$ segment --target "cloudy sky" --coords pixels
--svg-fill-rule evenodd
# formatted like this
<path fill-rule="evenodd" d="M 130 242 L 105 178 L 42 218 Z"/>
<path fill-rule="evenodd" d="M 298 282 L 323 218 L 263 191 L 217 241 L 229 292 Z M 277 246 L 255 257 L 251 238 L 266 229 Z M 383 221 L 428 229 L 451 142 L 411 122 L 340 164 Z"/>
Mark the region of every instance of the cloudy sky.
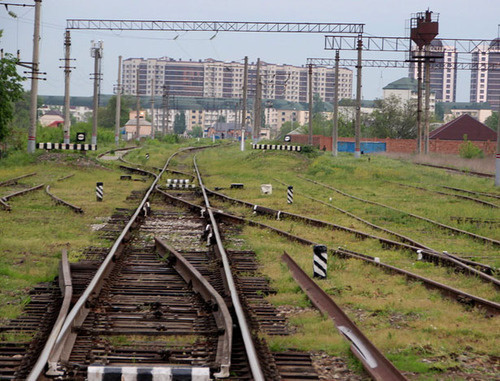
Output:
<path fill-rule="evenodd" d="M 67 18 L 163 20 L 323 22 L 365 23 L 365 34 L 376 36 L 406 36 L 405 26 L 412 14 L 429 9 L 439 14 L 440 38 L 481 38 L 488 39 L 497 37 L 500 20 L 500 0 L 429 0 L 425 2 L 401 0 L 354 0 L 348 1 L 328 0 L 184 0 L 180 1 L 126 0 L 43 0 L 40 53 L 40 70 L 47 73 L 47 80 L 40 83 L 39 93 L 43 95 L 64 95 L 64 75 L 60 60 L 64 56 L 63 38 Z M 179 33 L 171 32 L 138 32 L 72 31 L 72 58 L 76 59 L 71 81 L 71 96 L 92 96 L 92 83 L 89 75 L 93 70 L 93 62 L 89 50 L 91 40 L 102 40 L 104 44 L 102 93 L 111 93 L 117 80 L 117 68 L 118 56 L 147 58 L 167 56 L 177 59 L 192 60 L 211 58 L 228 61 L 242 61 L 246 54 L 251 62 L 259 58 L 269 63 L 303 65 L 308 57 L 333 57 L 333 51 L 324 51 L 324 37 L 320 34 L 299 35 L 295 34 L 227 33 L 196 32 Z M 8 6 L 18 17 L 12 18 L 4 7 L 0 7 L 0 29 L 4 30 L 0 45 L 6 52 L 15 53 L 19 48 L 22 61 L 32 61 L 32 49 L 34 8 Z M 382 87 L 390 82 L 407 75 L 407 69 L 368 69 L 363 70 L 363 99 L 373 99 L 382 96 Z M 468 101 L 470 73 L 459 72 L 457 100 Z M 404 59 L 404 54 L 365 52 L 364 59 Z M 0 0 L 0 3 L 34 4 L 33 0 Z M 355 58 L 355 52 L 341 52 L 341 58 Z M 462 55 L 460 61 L 468 61 L 471 57 Z"/>

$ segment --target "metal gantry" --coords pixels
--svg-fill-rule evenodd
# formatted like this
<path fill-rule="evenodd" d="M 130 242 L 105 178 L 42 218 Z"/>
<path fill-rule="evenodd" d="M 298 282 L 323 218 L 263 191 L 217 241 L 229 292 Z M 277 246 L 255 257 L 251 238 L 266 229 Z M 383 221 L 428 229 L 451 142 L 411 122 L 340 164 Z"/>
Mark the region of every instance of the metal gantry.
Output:
<path fill-rule="evenodd" d="M 431 68 L 463 70 L 491 70 L 500 69 L 500 63 L 470 62 L 430 62 Z M 408 68 L 411 66 L 411 62 L 407 60 L 393 60 L 371 59 L 363 59 L 362 63 L 364 67 L 383 68 Z M 312 64 L 318 66 L 322 66 L 335 67 L 335 59 L 331 58 L 307 58 L 307 64 Z M 340 66 L 354 67 L 357 66 L 357 59 L 340 59 Z"/>
<path fill-rule="evenodd" d="M 152 20 L 120 20 L 98 19 L 67 19 L 67 24 L 66 29 L 79 30 L 133 30 L 156 31 L 175 31 L 179 32 L 188 31 L 236 32 L 256 32 L 303 33 L 351 33 L 358 34 L 363 33 L 364 24 L 354 23 L 313 23 L 291 22 L 249 22 L 227 21 L 174 21 Z"/>
<path fill-rule="evenodd" d="M 415 46 L 408 37 L 393 37 L 371 36 L 362 35 L 363 45 L 363 50 L 368 51 L 410 52 Z M 437 43 L 432 46 L 433 51 L 438 48 L 442 53 L 448 49 L 452 49 L 457 53 L 464 53 L 469 54 L 474 52 L 479 49 L 482 51 L 487 51 L 492 48 L 491 43 L 492 39 L 457 39 L 437 38 L 432 41 Z M 338 35 L 333 36 L 325 36 L 325 50 L 357 50 L 357 46 L 358 36 L 346 35 L 347 36 Z"/>

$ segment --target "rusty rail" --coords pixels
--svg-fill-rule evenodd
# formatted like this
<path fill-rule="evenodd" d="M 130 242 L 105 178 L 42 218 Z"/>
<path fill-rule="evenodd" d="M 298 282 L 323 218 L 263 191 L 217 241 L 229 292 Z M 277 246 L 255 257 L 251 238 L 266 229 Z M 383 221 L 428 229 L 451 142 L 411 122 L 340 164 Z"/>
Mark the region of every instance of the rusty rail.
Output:
<path fill-rule="evenodd" d="M 57 181 L 61 181 L 65 180 L 74 176 L 74 174 L 69 174 L 69 175 L 62 177 L 56 180 Z"/>
<path fill-rule="evenodd" d="M 395 183 L 400 186 L 412 188 L 428 192 L 430 192 L 434 193 L 448 197 L 453 197 L 463 199 L 469 201 L 475 202 L 480 204 L 494 208 L 500 208 L 497 205 L 492 203 L 475 198 L 467 196 L 456 194 L 448 193 L 417 186 L 399 183 Z"/>
<path fill-rule="evenodd" d="M 484 309 L 491 316 L 496 316 L 500 314 L 500 304 L 476 296 L 437 282 L 402 269 L 375 260 L 375 257 L 342 249 L 342 251 L 336 250 L 330 250 L 330 252 L 339 256 L 358 259 L 380 267 L 384 270 L 404 276 L 409 279 L 414 280 L 421 281 L 425 287 L 438 290 L 444 296 L 463 304 Z M 213 214 L 218 218 L 232 224 L 239 224 L 251 226 L 269 230 L 290 240 L 304 245 L 311 246 L 318 244 L 317 243 L 265 224 L 220 211 L 214 209 Z M 192 210 L 196 210 L 202 213 L 206 212 L 205 208 L 169 194 L 157 188 L 155 188 L 172 202 L 179 205 L 186 205 Z"/>
<path fill-rule="evenodd" d="M 331 318 L 339 331 L 342 335 L 350 344 L 351 351 L 361 362 L 366 370 L 374 380 L 381 381 L 388 381 L 407 380 L 397 369 L 370 341 L 333 300 L 330 296 L 319 287 L 293 260 L 289 255 L 285 252 L 281 258 L 288 266 L 293 277 L 303 290 L 316 308 Z"/>
<path fill-rule="evenodd" d="M 1 205 L 3 209 L 7 211 L 11 211 L 11 206 L 5 202 L 1 197 L 0 200 L 0 207 Z"/>
<path fill-rule="evenodd" d="M 59 198 L 51 193 L 50 192 L 50 185 L 47 185 L 46 189 L 45 190 L 48 195 L 53 199 L 56 204 L 59 204 L 68 207 L 73 211 L 76 213 L 83 213 L 83 209 L 74 205 Z"/>
<path fill-rule="evenodd" d="M 459 260 L 458 257 L 448 256 L 428 248 L 422 249 L 422 246 L 414 246 L 373 235 L 349 228 L 338 225 L 328 222 L 315 219 L 292 213 L 280 211 L 270 208 L 256 205 L 240 200 L 228 197 L 218 192 L 210 191 L 208 192 L 221 198 L 250 207 L 256 213 L 261 213 L 270 215 L 274 217 L 284 218 L 288 217 L 297 220 L 299 220 L 312 225 L 331 228 L 353 234 L 357 237 L 375 239 L 384 245 L 388 246 L 395 247 L 401 250 L 409 250 L 422 255 L 423 260 L 440 265 L 445 265 L 450 267 L 454 267 L 469 275 L 476 276 L 487 282 L 492 283 L 498 288 L 500 288 L 500 281 L 497 279 L 485 273 L 474 268 L 469 264 Z"/>
<path fill-rule="evenodd" d="M 9 185 L 16 184 L 18 180 L 28 177 L 36 175 L 36 172 L 32 173 L 20 176 L 13 178 L 0 182 L 0 187 Z"/>
<path fill-rule="evenodd" d="M 442 186 L 443 188 L 452 190 L 466 193 L 471 194 L 484 196 L 493 198 L 500 199 L 500 195 L 495 194 L 491 193 L 482 192 L 474 191 L 467 190 L 459 188 L 446 186 Z"/>
<path fill-rule="evenodd" d="M 200 273 L 186 259 L 173 248 L 161 240 L 155 237 L 155 247 L 164 259 L 170 253 L 174 259 L 169 258 L 169 262 L 172 263 L 175 269 L 187 283 L 192 285 L 193 290 L 199 293 L 202 298 L 210 305 L 210 309 L 214 315 L 219 334 L 216 358 L 215 361 L 220 370 L 215 376 L 219 378 L 225 378 L 230 376 L 233 328 L 230 313 L 224 300 L 220 295 Z"/>
<path fill-rule="evenodd" d="M 10 194 L 2 197 L 1 198 L 4 202 L 12 198 L 23 195 L 30 192 L 41 189 L 44 185 L 45 184 L 41 184 L 30 188 L 26 189 L 16 192 Z"/>
<path fill-rule="evenodd" d="M 51 362 L 50 359 L 53 355 L 52 351 L 54 347 L 56 339 L 61 329 L 70 307 L 73 291 L 72 281 L 69 260 L 68 262 L 67 251 L 63 249 L 61 260 L 59 266 L 59 286 L 61 290 L 61 294 L 63 295 L 63 301 L 56 321 L 44 347 L 38 359 L 26 380 L 29 381 L 37 381 L 42 375 L 45 369 L 45 365 L 49 362 L 49 370 L 51 367 Z M 53 367 L 55 364 L 52 363 Z"/>
<path fill-rule="evenodd" d="M 461 229 L 455 228 L 421 216 L 411 213 L 407 212 L 373 201 L 367 200 L 351 195 L 325 184 L 300 176 L 297 177 L 301 178 L 305 180 L 332 190 L 347 197 L 351 198 L 367 203 L 390 209 L 430 223 L 440 227 L 460 234 L 469 236 L 475 239 L 498 246 L 500 246 L 500 241 L 491 238 L 478 235 Z"/>
<path fill-rule="evenodd" d="M 210 219 L 217 246 L 217 249 L 220 255 L 223 266 L 223 270 L 233 306 L 238 321 L 238 325 L 243 339 L 246 353 L 254 380 L 258 381 L 265 380 L 263 371 L 260 364 L 247 320 L 236 288 L 227 254 L 224 248 L 216 220 L 210 205 L 204 184 L 197 166 L 196 157 L 193 157 L 193 163 L 200 187 L 202 191 L 205 205 Z"/>
<path fill-rule="evenodd" d="M 464 170 L 456 168 L 423 163 L 419 163 L 415 162 L 414 164 L 422 166 L 425 166 L 433 168 L 443 169 L 449 171 L 456 172 L 465 175 L 472 175 L 480 177 L 490 178 L 494 178 L 495 176 L 494 174 L 472 171 L 468 170 Z"/>

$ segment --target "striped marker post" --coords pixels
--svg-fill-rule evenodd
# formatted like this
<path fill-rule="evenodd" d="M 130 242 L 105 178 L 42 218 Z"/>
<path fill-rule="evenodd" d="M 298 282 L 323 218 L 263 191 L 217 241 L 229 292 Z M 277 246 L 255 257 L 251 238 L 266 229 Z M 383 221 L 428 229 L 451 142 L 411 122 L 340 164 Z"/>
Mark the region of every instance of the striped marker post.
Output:
<path fill-rule="evenodd" d="M 97 182 L 96 185 L 96 198 L 98 202 L 102 202 L 103 200 L 103 182 Z"/>
<path fill-rule="evenodd" d="M 287 193 L 287 202 L 288 204 L 292 204 L 293 202 L 293 186 L 288 186 Z"/>
<path fill-rule="evenodd" d="M 145 156 L 146 160 L 148 160 L 150 156 L 149 153 L 146 153 Z"/>
<path fill-rule="evenodd" d="M 139 381 L 143 380 L 160 381 L 184 380 L 199 381 L 210 381 L 210 369 L 207 367 L 176 367 L 140 367 L 98 366 L 89 366 L 87 372 L 87 381 L 94 381 L 120 380 L 133 381 Z"/>
<path fill-rule="evenodd" d="M 324 245 L 315 245 L 313 249 L 314 254 L 313 259 L 313 278 L 326 279 L 327 275 L 327 247 Z"/>

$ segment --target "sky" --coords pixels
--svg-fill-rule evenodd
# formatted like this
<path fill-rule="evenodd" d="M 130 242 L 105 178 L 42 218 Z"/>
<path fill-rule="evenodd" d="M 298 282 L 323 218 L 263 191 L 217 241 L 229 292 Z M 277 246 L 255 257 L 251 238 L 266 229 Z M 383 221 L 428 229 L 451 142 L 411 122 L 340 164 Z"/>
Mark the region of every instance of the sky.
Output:
<path fill-rule="evenodd" d="M 363 23 L 365 35 L 403 37 L 407 35 L 406 26 L 411 15 L 428 9 L 439 14 L 439 38 L 492 39 L 498 37 L 500 20 L 500 0 L 439 0 L 426 2 L 401 0 L 352 0 L 348 1 L 330 0 L 187 0 L 177 1 L 141 0 L 43 0 L 41 16 L 40 71 L 47 73 L 46 80 L 39 83 L 39 95 L 64 95 L 64 75 L 60 59 L 64 57 L 64 35 L 67 19 L 96 19 L 212 21 L 317 22 L 346 23 Z M 90 55 L 91 40 L 102 40 L 104 48 L 102 66 L 102 93 L 111 94 L 117 81 L 118 56 L 151 58 L 168 56 L 175 59 L 192 60 L 211 58 L 218 60 L 243 62 L 244 56 L 248 56 L 251 63 L 259 59 L 270 63 L 304 65 L 309 57 L 333 58 L 334 52 L 324 50 L 324 38 L 323 34 L 251 33 L 221 32 L 216 35 L 212 32 L 81 31 L 72 31 L 71 56 L 76 60 L 72 62 L 71 96 L 91 96 L 93 91 L 90 74 L 93 70 L 93 59 Z M 0 46 L 5 52 L 12 53 L 21 50 L 21 61 L 32 61 L 34 8 L 9 6 L 8 10 L 17 14 L 17 18 L 10 17 L 2 3 L 34 4 L 34 0 L 0 0 L 0 27 L 3 31 Z M 386 69 L 364 68 L 362 98 L 368 100 L 382 97 L 382 88 L 389 83 L 407 75 L 407 69 Z M 457 101 L 469 101 L 470 72 L 460 70 L 457 81 Z M 404 53 L 376 52 L 364 52 L 363 59 L 404 59 Z M 356 52 L 341 51 L 341 58 L 356 58 Z M 460 61 L 470 61 L 470 55 L 460 55 Z M 28 90 L 30 85 L 26 80 L 25 86 Z"/>

